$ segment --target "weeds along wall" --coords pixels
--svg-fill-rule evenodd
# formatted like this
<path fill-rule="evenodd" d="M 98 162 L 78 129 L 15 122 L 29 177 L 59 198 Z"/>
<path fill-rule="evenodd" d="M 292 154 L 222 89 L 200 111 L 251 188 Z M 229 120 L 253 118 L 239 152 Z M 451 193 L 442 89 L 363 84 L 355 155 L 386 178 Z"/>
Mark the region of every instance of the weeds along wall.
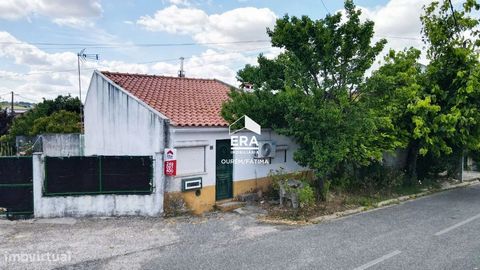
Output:
<path fill-rule="evenodd" d="M 162 154 L 156 154 L 152 157 L 104 157 L 100 156 L 86 157 L 75 157 L 61 158 L 44 156 L 40 153 L 34 153 L 33 158 L 33 169 L 34 213 L 35 217 L 96 216 L 116 216 L 131 215 L 158 216 L 163 213 L 163 193 Z"/>

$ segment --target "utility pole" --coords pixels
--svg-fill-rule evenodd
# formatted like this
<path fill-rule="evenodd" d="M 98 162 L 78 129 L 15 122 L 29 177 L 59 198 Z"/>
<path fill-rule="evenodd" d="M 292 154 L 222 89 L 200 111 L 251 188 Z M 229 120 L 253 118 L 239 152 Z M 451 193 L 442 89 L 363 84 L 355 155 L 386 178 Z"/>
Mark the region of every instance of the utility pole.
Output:
<path fill-rule="evenodd" d="M 14 93 L 15 92 L 11 91 L 11 114 L 14 115 Z"/>
<path fill-rule="evenodd" d="M 80 114 L 81 128 L 80 132 L 83 133 L 84 128 L 83 113 L 82 99 L 81 82 L 81 74 L 80 59 L 81 57 L 84 53 L 85 49 L 82 49 L 77 55 L 78 74 L 79 93 L 80 106 L 79 108 Z"/>
<path fill-rule="evenodd" d="M 81 60 L 84 61 L 88 60 L 86 59 L 98 60 L 100 55 L 96 54 L 85 54 L 86 49 L 82 49 L 78 54 L 77 52 L 77 57 L 78 77 L 79 90 L 80 108 L 79 107 L 80 111 L 81 129 L 82 133 L 84 128 L 83 111 L 82 95 L 81 84 L 81 63 L 80 65 Z"/>
<path fill-rule="evenodd" d="M 82 98 L 81 83 L 81 75 L 80 62 L 80 58 L 81 56 L 85 50 L 86 49 L 82 49 L 77 55 L 78 74 L 79 93 L 79 98 L 81 103 L 82 102 Z"/>

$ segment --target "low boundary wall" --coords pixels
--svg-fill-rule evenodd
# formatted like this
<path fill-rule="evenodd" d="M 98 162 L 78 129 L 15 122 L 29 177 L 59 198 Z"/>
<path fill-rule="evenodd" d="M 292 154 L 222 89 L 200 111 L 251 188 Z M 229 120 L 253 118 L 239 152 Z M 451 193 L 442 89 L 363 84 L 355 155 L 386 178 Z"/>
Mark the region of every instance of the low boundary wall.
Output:
<path fill-rule="evenodd" d="M 163 184 L 163 155 L 157 152 L 154 157 L 153 188 L 152 194 L 144 195 L 95 195 L 63 196 L 49 197 L 43 196 L 43 189 L 45 178 L 45 170 L 44 157 L 42 153 L 33 153 L 33 182 L 34 204 L 34 216 L 39 218 L 62 217 L 70 216 L 74 217 L 97 216 L 126 216 L 130 215 L 151 216 L 160 216 L 163 212 L 164 191 Z"/>

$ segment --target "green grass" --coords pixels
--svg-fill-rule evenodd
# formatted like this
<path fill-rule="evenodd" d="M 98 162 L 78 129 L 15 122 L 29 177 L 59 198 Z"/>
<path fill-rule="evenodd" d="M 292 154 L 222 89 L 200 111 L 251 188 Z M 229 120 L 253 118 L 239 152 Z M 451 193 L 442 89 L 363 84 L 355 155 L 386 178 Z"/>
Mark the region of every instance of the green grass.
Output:
<path fill-rule="evenodd" d="M 0 102 L 0 109 L 11 108 L 11 103 L 5 102 Z M 30 108 L 26 106 L 24 106 L 17 104 L 14 103 L 14 110 L 16 109 L 21 110 L 25 110 Z"/>
<path fill-rule="evenodd" d="M 356 205 L 366 207 L 372 207 L 376 205 L 378 203 L 384 200 L 388 199 L 389 198 L 379 195 L 356 195 L 350 194 L 346 197 L 345 201 L 345 205 Z"/>
<path fill-rule="evenodd" d="M 426 190 L 431 190 L 440 187 L 436 184 L 424 185 L 416 185 L 408 186 L 410 185 L 403 186 L 403 185 L 396 188 L 389 194 L 384 194 L 380 193 L 371 195 L 372 194 L 348 194 L 345 200 L 345 204 L 350 205 L 357 205 L 367 207 L 373 207 L 380 202 L 385 200 L 394 199 L 403 196 L 407 196 L 417 194 L 422 192 Z"/>

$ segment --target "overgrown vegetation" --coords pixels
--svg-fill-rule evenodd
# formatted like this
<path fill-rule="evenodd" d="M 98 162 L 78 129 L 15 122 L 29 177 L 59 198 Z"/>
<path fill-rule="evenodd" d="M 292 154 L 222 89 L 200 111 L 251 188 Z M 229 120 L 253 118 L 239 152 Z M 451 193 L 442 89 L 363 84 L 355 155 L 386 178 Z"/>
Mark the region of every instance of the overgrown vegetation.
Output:
<path fill-rule="evenodd" d="M 273 192 L 275 192 L 275 197 L 276 197 L 281 188 L 282 188 L 288 192 L 297 194 L 301 208 L 311 207 L 315 202 L 315 193 L 313 189 L 310 185 L 310 181 L 307 174 L 303 172 L 291 173 L 285 173 L 284 169 L 280 168 L 279 170 L 271 171 L 268 176 L 271 180 L 272 184 Z M 295 179 L 301 182 L 302 187 L 298 188 L 292 188 L 287 185 L 287 181 L 291 179 Z"/>
<path fill-rule="evenodd" d="M 28 111 L 23 115 L 14 119 L 9 126 L 8 131 L 0 137 L 0 141 L 15 143 L 16 136 L 33 136 L 44 133 L 77 133 L 81 131 L 81 125 L 80 112 L 81 104 L 79 99 L 68 96 L 59 96 L 52 100 L 43 99 L 43 102 L 39 103 L 32 109 Z"/>
<path fill-rule="evenodd" d="M 183 194 L 177 193 L 165 193 L 164 208 L 164 213 L 165 217 L 174 217 L 182 215 L 186 213 L 187 211 L 187 207 L 182 195 Z"/>
<path fill-rule="evenodd" d="M 273 46 L 284 49 L 282 53 L 274 59 L 268 59 L 260 54 L 257 66 L 248 65 L 238 72 L 238 80 L 244 84 L 253 84 L 253 92 L 232 91 L 230 101 L 224 104 L 222 116 L 231 123 L 243 115 L 253 116 L 263 127 L 269 127 L 279 133 L 295 139 L 300 148 L 293 155 L 297 162 L 314 170 L 316 178 L 314 186 L 318 199 L 328 200 L 329 189 L 352 194 L 367 194 L 370 198 L 387 196 L 402 190 L 415 190 L 419 186 L 434 185 L 439 173 L 448 172 L 447 176 L 454 176 L 460 168 L 460 160 L 465 151 L 478 151 L 480 147 L 480 71 L 478 48 L 480 44 L 478 27 L 479 21 L 472 16 L 480 7 L 475 0 L 465 0 L 463 9 L 452 14 L 449 1 L 435 1 L 425 6 L 421 19 L 423 26 L 422 33 L 427 51 L 424 65 L 420 64 L 421 48 L 406 48 L 402 51 L 391 51 L 386 55 L 379 68 L 367 74 L 385 46 L 385 39 L 373 44 L 374 22 L 360 19 L 361 11 L 357 9 L 351 0 L 346 0 L 344 17 L 340 12 L 315 21 L 305 16 L 301 18 L 286 16 L 277 20 L 275 27 L 267 30 Z M 407 152 L 405 166 L 395 170 L 384 166 L 382 158 L 385 153 L 391 153 L 402 148 Z"/>

